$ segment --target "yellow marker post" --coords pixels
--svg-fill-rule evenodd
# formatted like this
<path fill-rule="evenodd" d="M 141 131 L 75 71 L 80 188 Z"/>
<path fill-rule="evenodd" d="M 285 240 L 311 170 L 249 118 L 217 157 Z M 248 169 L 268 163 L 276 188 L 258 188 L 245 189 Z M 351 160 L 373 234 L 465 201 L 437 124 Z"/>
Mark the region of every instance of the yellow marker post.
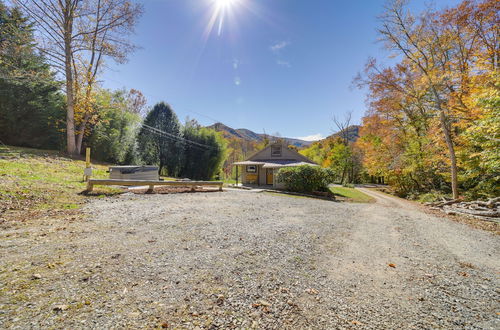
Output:
<path fill-rule="evenodd" d="M 92 148 L 88 147 L 86 149 L 86 168 L 89 168 L 90 166 L 90 153 L 91 149 Z"/>
<path fill-rule="evenodd" d="M 88 181 L 90 178 L 92 174 L 91 162 L 90 161 L 91 148 L 87 146 L 86 151 L 86 167 L 84 170 L 84 181 Z"/>

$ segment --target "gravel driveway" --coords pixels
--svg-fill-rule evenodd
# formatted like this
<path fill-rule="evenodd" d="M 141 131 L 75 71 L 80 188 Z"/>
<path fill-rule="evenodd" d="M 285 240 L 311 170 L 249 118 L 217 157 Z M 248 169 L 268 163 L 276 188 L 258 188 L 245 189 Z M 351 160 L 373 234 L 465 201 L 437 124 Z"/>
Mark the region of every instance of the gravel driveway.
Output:
<path fill-rule="evenodd" d="M 227 328 L 298 329 L 366 328 L 380 329 L 423 328 L 500 328 L 500 238 L 490 233 L 474 229 L 462 224 L 424 214 L 408 203 L 370 191 L 378 200 L 374 204 L 351 204 L 265 193 L 227 191 L 223 192 L 161 195 L 125 195 L 94 200 L 85 207 L 87 220 L 42 220 L 0 232 L 0 328 L 53 328 Z"/>

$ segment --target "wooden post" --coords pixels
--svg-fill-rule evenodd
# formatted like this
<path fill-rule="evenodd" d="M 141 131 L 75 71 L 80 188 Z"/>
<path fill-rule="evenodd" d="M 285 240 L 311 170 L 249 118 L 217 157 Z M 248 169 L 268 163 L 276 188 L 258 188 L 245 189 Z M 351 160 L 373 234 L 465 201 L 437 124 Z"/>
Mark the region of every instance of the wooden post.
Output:
<path fill-rule="evenodd" d="M 238 165 L 236 165 L 236 186 L 238 186 Z"/>
<path fill-rule="evenodd" d="M 84 181 L 89 181 L 89 180 L 91 176 L 91 160 L 90 156 L 91 152 L 91 148 L 87 146 L 86 151 L 86 166 L 84 172 Z"/>
<path fill-rule="evenodd" d="M 89 179 L 87 182 L 87 188 L 86 192 L 92 192 L 93 189 L 93 185 Z"/>
<path fill-rule="evenodd" d="M 86 168 L 89 168 L 90 166 L 90 157 L 91 149 L 92 148 L 88 147 L 86 149 Z"/>

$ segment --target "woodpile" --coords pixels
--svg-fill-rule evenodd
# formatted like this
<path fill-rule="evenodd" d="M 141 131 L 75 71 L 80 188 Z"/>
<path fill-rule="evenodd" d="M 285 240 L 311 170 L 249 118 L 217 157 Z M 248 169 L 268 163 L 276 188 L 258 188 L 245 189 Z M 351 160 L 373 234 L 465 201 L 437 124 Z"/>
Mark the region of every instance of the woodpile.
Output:
<path fill-rule="evenodd" d="M 496 197 L 488 200 L 489 201 L 474 201 L 466 202 L 458 200 L 443 200 L 443 201 L 424 203 L 432 209 L 439 210 L 451 215 L 463 215 L 481 219 L 484 220 L 500 223 L 500 197 Z"/>

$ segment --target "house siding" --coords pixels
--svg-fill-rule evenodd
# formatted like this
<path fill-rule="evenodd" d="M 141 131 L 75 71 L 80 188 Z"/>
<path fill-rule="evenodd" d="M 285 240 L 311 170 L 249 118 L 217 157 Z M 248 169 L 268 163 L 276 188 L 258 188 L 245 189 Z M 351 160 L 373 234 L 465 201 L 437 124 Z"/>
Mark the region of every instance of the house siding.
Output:
<path fill-rule="evenodd" d="M 282 161 L 286 164 L 290 160 L 300 163 L 300 162 L 314 164 L 311 160 L 282 144 L 281 147 L 281 155 L 277 157 L 272 155 L 272 144 L 247 159 L 247 161 L 273 163 L 273 161 Z M 257 173 L 247 173 L 245 164 L 241 164 L 241 182 L 244 184 L 257 184 L 263 186 L 267 185 L 267 169 L 262 167 L 264 165 L 257 165 Z M 276 177 L 279 170 L 279 168 L 273 168 L 273 187 L 279 189 L 285 188 L 284 184 L 278 181 Z"/>

